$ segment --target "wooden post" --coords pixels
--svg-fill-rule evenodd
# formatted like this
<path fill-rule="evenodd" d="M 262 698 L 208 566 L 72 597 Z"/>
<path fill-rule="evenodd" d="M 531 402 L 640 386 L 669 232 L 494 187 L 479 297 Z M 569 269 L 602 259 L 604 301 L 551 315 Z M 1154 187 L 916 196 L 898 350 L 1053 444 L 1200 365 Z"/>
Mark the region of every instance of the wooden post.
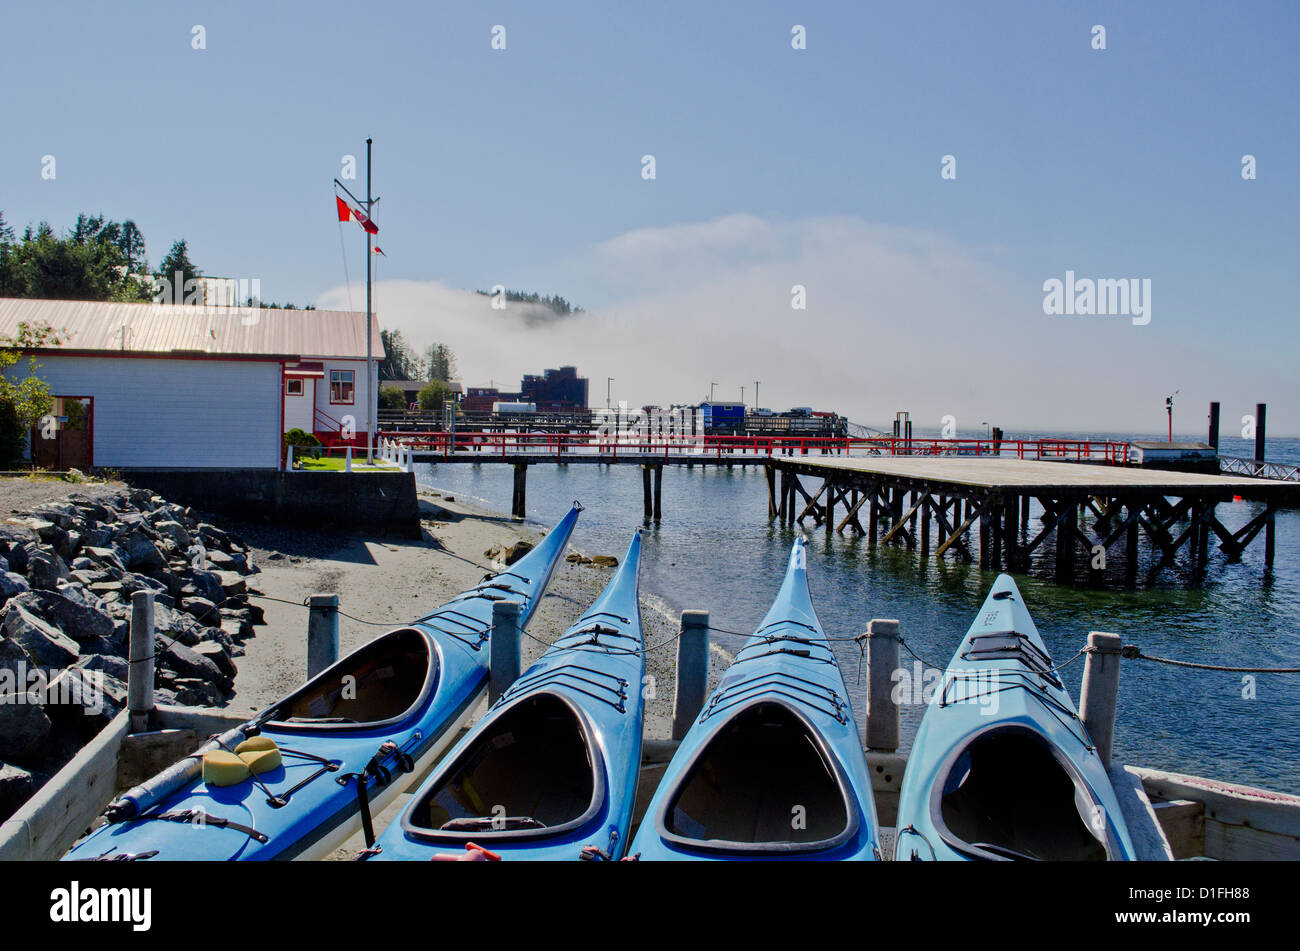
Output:
<path fill-rule="evenodd" d="M 526 478 L 528 463 L 514 463 L 514 488 L 512 504 L 512 516 L 516 519 L 523 520 L 526 516 Z"/>
<path fill-rule="evenodd" d="M 1088 638 L 1088 646 L 1091 650 L 1087 656 L 1083 676 L 1080 707 L 1081 717 L 1095 746 L 1096 751 L 1104 766 L 1109 767 L 1110 763 L 1118 694 L 1122 639 L 1117 633 L 1091 632 Z"/>
<path fill-rule="evenodd" d="M 868 708 L 865 743 L 868 749 L 894 751 L 899 747 L 900 725 L 900 711 L 893 694 L 894 676 L 899 667 L 899 621 L 892 619 L 874 619 L 869 622 L 867 633 L 868 667 Z"/>
<path fill-rule="evenodd" d="M 653 509 L 651 473 L 651 467 L 647 465 L 642 465 L 643 489 L 643 520 L 646 525 L 652 521 Z"/>
<path fill-rule="evenodd" d="M 824 510 L 826 536 L 828 541 L 832 538 L 834 529 L 834 503 L 836 487 L 828 478 L 826 485 L 826 498 Z"/>
<path fill-rule="evenodd" d="M 307 665 L 307 680 L 312 679 L 337 661 L 339 653 L 339 598 L 337 594 L 313 594 L 309 598 Z"/>
<path fill-rule="evenodd" d="M 1140 518 L 1133 518 L 1126 531 L 1126 577 L 1132 580 L 1136 580 L 1139 558 L 1139 540 Z M 1134 503 L 1131 501 L 1126 504 L 1126 516 L 1132 516 L 1135 508 Z M 1136 510 L 1140 512 L 1140 506 Z"/>
<path fill-rule="evenodd" d="M 986 502 L 986 507 L 981 513 L 979 519 L 979 569 L 984 570 L 989 570 L 993 568 L 991 545 L 991 535 L 989 521 L 989 513 Z"/>
<path fill-rule="evenodd" d="M 710 615 L 708 611 L 686 610 L 681 615 L 681 632 L 678 642 L 676 687 L 671 738 L 680 741 L 687 733 L 702 709 L 707 688 L 709 660 L 709 627 Z"/>
<path fill-rule="evenodd" d="M 1265 460 L 1266 440 L 1266 404 L 1260 402 L 1256 407 L 1255 452 L 1255 461 L 1262 464 Z"/>
<path fill-rule="evenodd" d="M 130 732 L 144 732 L 150 730 L 154 707 L 155 636 L 154 617 L 154 594 L 153 590 L 136 590 L 131 597 L 132 610 L 129 631 L 128 700 Z"/>
<path fill-rule="evenodd" d="M 1020 528 L 1027 532 L 1030 516 L 1030 511 L 1031 497 L 1025 494 L 1021 499 Z"/>
<path fill-rule="evenodd" d="M 654 523 L 658 523 L 661 521 L 662 511 L 661 503 L 663 466 L 658 464 L 654 468 L 653 514 Z"/>
<path fill-rule="evenodd" d="M 489 703 L 495 703 L 520 674 L 520 621 L 521 605 L 520 601 L 504 600 L 494 602 L 492 612 L 492 630 L 490 636 Z"/>
<path fill-rule="evenodd" d="M 1064 503 L 1068 512 L 1059 524 L 1056 533 L 1056 574 L 1058 579 L 1068 579 L 1073 577 L 1075 558 L 1076 537 L 1078 532 L 1078 504 L 1074 501 L 1068 501 Z"/>
<path fill-rule="evenodd" d="M 920 518 L 920 554 L 922 558 L 927 557 L 930 546 L 930 537 L 931 500 L 927 497 L 922 502 Z"/>
<path fill-rule="evenodd" d="M 1274 503 L 1270 501 L 1266 503 L 1265 532 L 1265 568 L 1269 569 L 1273 568 L 1275 557 L 1275 514 Z"/>
<path fill-rule="evenodd" d="M 788 498 L 790 492 L 787 473 L 781 469 L 779 480 L 779 500 L 777 512 L 777 517 L 783 527 L 787 521 Z"/>
<path fill-rule="evenodd" d="M 1217 452 L 1219 447 L 1220 411 L 1220 402 L 1210 402 L 1209 414 L 1208 437 L 1207 443 Z"/>

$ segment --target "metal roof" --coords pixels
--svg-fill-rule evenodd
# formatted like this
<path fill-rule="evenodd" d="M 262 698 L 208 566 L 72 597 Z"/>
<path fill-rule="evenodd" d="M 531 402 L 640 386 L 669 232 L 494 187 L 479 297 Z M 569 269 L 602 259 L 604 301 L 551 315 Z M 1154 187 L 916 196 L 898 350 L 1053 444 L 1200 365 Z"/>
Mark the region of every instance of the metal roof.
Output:
<path fill-rule="evenodd" d="M 0 298 L 0 334 L 13 338 L 22 322 L 37 326 L 47 324 L 54 328 L 61 344 L 42 348 L 50 352 L 61 350 L 220 356 L 287 356 L 362 359 L 366 357 L 365 312 L 174 305 L 170 304 L 47 300 Z M 377 314 L 372 323 L 372 351 L 376 361 L 385 356 Z"/>

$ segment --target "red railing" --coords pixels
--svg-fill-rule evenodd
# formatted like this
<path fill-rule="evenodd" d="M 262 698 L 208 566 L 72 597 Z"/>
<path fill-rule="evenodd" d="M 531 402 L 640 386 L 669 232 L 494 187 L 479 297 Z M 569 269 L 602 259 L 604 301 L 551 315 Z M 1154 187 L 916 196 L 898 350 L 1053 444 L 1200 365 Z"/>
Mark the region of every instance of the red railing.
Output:
<path fill-rule="evenodd" d="M 379 438 L 394 440 L 422 454 L 477 457 L 550 456 L 559 459 L 567 455 L 595 456 L 615 461 L 620 457 L 638 459 L 726 459 L 730 457 L 768 457 L 818 455 L 942 457 L 947 456 L 1013 458 L 1025 460 L 1088 462 L 1118 465 L 1128 464 L 1128 443 L 1106 441 L 1062 440 L 925 439 L 787 436 L 699 436 L 627 434 L 617 436 L 599 434 L 492 432 L 407 432 L 382 430 Z"/>

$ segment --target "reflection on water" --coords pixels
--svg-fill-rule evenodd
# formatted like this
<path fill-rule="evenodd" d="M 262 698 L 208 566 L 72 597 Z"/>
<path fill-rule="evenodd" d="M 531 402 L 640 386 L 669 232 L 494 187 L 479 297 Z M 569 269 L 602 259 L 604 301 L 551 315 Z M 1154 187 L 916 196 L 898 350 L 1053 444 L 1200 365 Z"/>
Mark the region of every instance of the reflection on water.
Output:
<path fill-rule="evenodd" d="M 1230 666 L 1300 666 L 1300 512 L 1285 509 L 1277 518 L 1277 561 L 1271 580 L 1264 577 L 1261 543 L 1248 548 L 1241 563 L 1229 565 L 1215 549 L 1204 582 L 1193 585 L 1181 564 L 1132 590 L 1056 586 L 1045 572 L 1016 578 L 1055 662 L 1069 660 L 1093 630 L 1115 631 L 1148 654 Z M 1295 791 L 1300 790 L 1300 736 L 1294 726 L 1300 710 L 1300 676 L 1258 675 L 1251 700 L 1245 675 L 1182 669 L 1141 661 L 1126 661 L 1123 670 L 1115 755 L 1124 762 Z M 650 530 L 644 542 L 642 589 L 673 607 L 710 609 L 713 626 L 747 635 L 760 621 L 779 585 L 793 534 L 767 521 L 765 485 L 761 469 L 667 468 L 663 480 L 664 523 Z M 968 564 L 920 559 L 905 548 L 881 548 L 851 535 L 827 537 L 809 524 L 809 578 L 819 617 L 829 634 L 848 637 L 862 632 L 872 617 L 899 618 L 907 647 L 926 661 L 945 666 L 996 576 Z M 576 498 L 586 507 L 572 541 L 588 554 L 621 554 L 641 515 L 641 479 L 637 466 L 531 466 L 528 476 L 530 522 L 553 524 Z M 508 512 L 512 485 L 509 465 L 419 466 L 417 479 Z M 851 642 L 835 644 L 861 725 L 865 708 L 865 670 L 859 680 L 859 648 Z M 1220 519 L 1233 530 L 1259 510 L 1253 503 L 1234 503 L 1219 506 Z M 909 744 L 924 707 L 910 705 L 903 710 L 904 742 Z M 1081 658 L 1062 672 L 1076 703 L 1083 662 Z M 1296 440 L 1282 440 L 1283 455 L 1295 456 Z M 718 633 L 719 642 L 734 650 L 739 639 Z M 1037 556 L 1051 565 L 1050 547 Z"/>

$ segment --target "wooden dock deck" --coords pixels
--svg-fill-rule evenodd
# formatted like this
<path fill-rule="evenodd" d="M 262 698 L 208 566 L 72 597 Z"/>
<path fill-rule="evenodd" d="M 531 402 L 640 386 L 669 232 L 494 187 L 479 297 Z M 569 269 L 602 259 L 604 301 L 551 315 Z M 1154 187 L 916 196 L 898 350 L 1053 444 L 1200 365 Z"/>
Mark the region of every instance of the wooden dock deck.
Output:
<path fill-rule="evenodd" d="M 897 543 L 940 558 L 947 554 L 974 561 L 970 533 L 978 531 L 978 562 L 985 569 L 1028 570 L 1031 555 L 1051 537 L 1055 540 L 1056 574 L 1062 581 L 1074 577 L 1078 555 L 1085 556 L 1091 578 L 1101 577 L 1119 546 L 1129 578 L 1136 576 L 1142 535 L 1154 553 L 1153 572 L 1172 564 L 1186 545 L 1195 571 L 1206 567 L 1211 534 L 1232 562 L 1259 534 L 1264 534 L 1266 568 L 1273 567 L 1276 509 L 1300 501 L 1300 484 L 1235 475 L 1213 475 L 1107 465 L 1085 465 L 1014 458 L 880 455 L 777 458 L 768 466 L 769 516 L 791 526 L 810 517 L 829 533 L 852 530 L 882 544 Z M 1263 503 L 1263 509 L 1237 531 L 1228 530 L 1217 517 L 1217 505 L 1239 498 Z M 1030 530 L 1030 502 L 1041 506 L 1040 527 Z M 800 478 L 820 478 L 821 487 L 810 494 Z"/>

